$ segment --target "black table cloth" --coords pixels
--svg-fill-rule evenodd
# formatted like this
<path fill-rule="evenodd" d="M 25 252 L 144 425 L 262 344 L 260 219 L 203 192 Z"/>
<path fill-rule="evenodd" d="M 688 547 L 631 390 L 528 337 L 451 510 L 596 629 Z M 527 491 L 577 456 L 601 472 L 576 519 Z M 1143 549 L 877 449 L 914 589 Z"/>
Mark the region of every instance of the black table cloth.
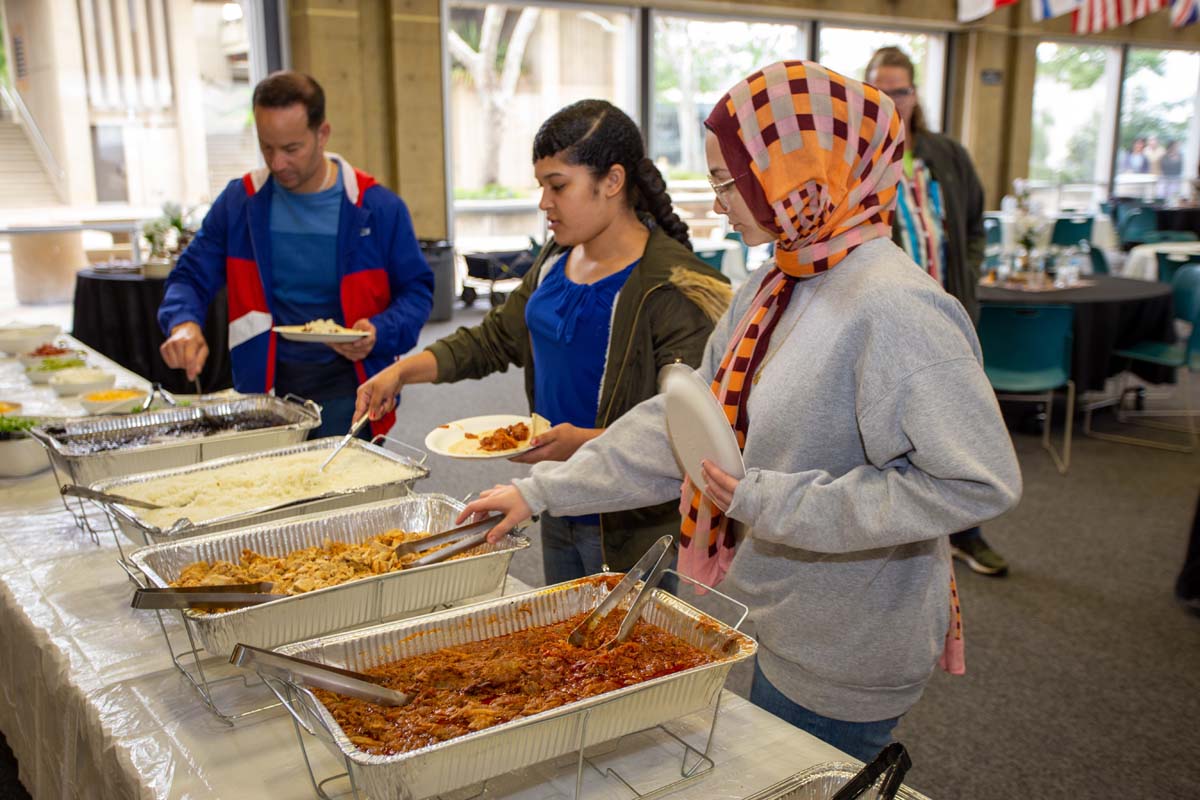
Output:
<path fill-rule="evenodd" d="M 1156 219 L 1157 230 L 1194 232 L 1200 237 L 1200 206 L 1195 207 L 1160 208 L 1155 211 Z"/>
<path fill-rule="evenodd" d="M 155 318 L 165 290 L 165 280 L 126 274 L 107 274 L 85 269 L 77 274 L 74 304 L 74 336 L 124 367 L 174 392 L 191 393 L 196 391 L 195 385 L 187 380 L 183 371 L 167 368 L 158 350 L 164 339 Z M 225 291 L 221 290 L 208 310 L 204 333 L 210 351 L 206 364 L 199 377 L 200 387 L 205 393 L 232 387 L 228 341 L 228 316 Z"/>
<path fill-rule="evenodd" d="M 982 286 L 977 290 L 980 304 L 1028 305 L 1041 304 L 1073 305 L 1074 315 L 1071 375 L 1078 391 L 1102 391 L 1107 378 L 1129 367 L 1127 360 L 1111 356 L 1113 351 L 1146 340 L 1174 343 L 1173 300 L 1170 284 L 1104 276 L 1091 276 L 1094 285 L 1057 291 L 1033 292 Z M 1175 375 L 1172 369 L 1134 361 L 1131 371 L 1151 383 L 1173 383 Z"/>

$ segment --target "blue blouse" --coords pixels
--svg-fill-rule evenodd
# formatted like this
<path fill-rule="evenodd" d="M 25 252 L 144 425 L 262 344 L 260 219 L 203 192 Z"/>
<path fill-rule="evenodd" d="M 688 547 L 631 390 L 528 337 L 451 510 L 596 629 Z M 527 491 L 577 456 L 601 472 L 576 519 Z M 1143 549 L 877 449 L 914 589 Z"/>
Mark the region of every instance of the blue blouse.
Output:
<path fill-rule="evenodd" d="M 605 369 L 613 308 L 616 298 L 639 261 L 590 285 L 572 282 L 565 273 L 569 251 L 560 256 L 527 301 L 525 315 L 532 346 L 535 375 L 534 390 L 534 410 L 555 425 L 569 423 L 582 428 L 595 428 L 602 381 Z M 598 524 L 598 515 L 573 518 L 584 524 Z"/>

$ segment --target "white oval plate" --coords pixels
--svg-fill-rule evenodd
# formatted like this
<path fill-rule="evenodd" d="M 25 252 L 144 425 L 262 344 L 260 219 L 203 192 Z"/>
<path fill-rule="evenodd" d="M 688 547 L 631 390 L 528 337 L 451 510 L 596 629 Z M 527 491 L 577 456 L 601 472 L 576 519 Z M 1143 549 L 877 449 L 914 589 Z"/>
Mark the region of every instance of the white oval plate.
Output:
<path fill-rule="evenodd" d="M 702 492 L 705 485 L 701 465 L 702 459 L 707 459 L 738 479 L 745 477 L 746 469 L 734 430 L 728 421 L 718 401 L 708 386 L 691 368 L 684 365 L 673 365 L 666 368 L 663 379 L 668 434 L 677 458 L 694 485 Z"/>
<path fill-rule="evenodd" d="M 286 340 L 297 342 L 322 343 L 342 343 L 353 342 L 369 335 L 369 331 L 360 331 L 332 333 L 324 333 L 306 332 L 302 330 L 303 325 L 294 325 L 292 326 L 274 326 L 273 330 L 278 333 Z"/>
<path fill-rule="evenodd" d="M 439 455 L 463 459 L 486 459 L 507 458 L 527 452 L 533 448 L 528 445 L 506 451 L 465 453 L 455 452 L 454 447 L 464 441 L 466 433 L 480 435 L 521 422 L 532 427 L 531 416 L 507 414 L 496 414 L 479 416 L 457 420 L 435 428 L 425 437 L 425 448 Z M 535 434 L 531 432 L 531 440 Z"/>

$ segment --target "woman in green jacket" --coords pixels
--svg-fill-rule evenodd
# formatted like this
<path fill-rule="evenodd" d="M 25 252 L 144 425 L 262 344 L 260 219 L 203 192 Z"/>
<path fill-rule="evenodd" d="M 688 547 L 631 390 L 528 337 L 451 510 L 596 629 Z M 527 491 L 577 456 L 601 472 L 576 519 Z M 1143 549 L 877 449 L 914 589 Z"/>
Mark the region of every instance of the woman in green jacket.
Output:
<path fill-rule="evenodd" d="M 405 384 L 478 379 L 513 365 L 525 368 L 525 387 L 531 409 L 550 420 L 554 427 L 534 440 L 534 449 L 514 459 L 520 462 L 563 461 L 632 407 L 657 393 L 657 374 L 662 367 L 678 361 L 697 366 L 714 323 L 731 299 L 727 280 L 691 253 L 687 227 L 674 211 L 660 172 L 645 154 L 640 132 L 628 116 L 606 101 L 584 100 L 563 108 L 541 126 L 532 144 L 534 169 L 542 193 L 539 207 L 546 215 L 552 236 L 518 289 L 475 328 L 462 328 L 416 355 L 405 357 L 360 386 L 355 417 L 369 411 L 374 420 L 390 411 Z M 678 533 L 677 503 L 586 517 L 541 517 L 543 561 L 547 583 L 560 582 L 609 568 L 625 571 L 660 535 Z"/>

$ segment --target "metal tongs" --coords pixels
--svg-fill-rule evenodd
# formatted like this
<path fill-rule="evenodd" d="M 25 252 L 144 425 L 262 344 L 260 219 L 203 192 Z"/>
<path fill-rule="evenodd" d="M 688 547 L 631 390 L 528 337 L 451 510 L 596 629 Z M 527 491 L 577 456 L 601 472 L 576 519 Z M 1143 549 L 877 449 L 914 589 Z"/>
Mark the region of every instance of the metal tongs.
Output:
<path fill-rule="evenodd" d="M 167 405 L 173 407 L 178 405 L 178 402 L 174 395 L 163 387 L 161 383 L 155 382 L 152 386 L 151 390 L 143 400 L 140 411 L 144 412 L 150 409 L 156 395 L 160 396 Z"/>
<path fill-rule="evenodd" d="M 364 413 L 358 420 L 353 423 L 348 433 L 338 442 L 333 451 L 318 468 L 318 472 L 322 472 L 346 446 L 355 436 L 358 432 L 369 419 L 369 413 Z"/>
<path fill-rule="evenodd" d="M 652 590 L 656 587 L 669 563 L 672 540 L 672 536 L 666 535 L 657 540 L 595 608 L 568 636 L 568 643 L 577 647 L 586 647 L 590 635 L 630 592 L 638 589 L 615 637 L 598 646 L 607 648 L 623 642 L 628 636 L 640 616 L 641 609 L 652 596 Z M 641 587 L 637 588 L 638 580 L 642 581 Z"/>
<path fill-rule="evenodd" d="M 894 742 L 883 749 L 871 763 L 864 766 L 862 770 L 848 781 L 830 800 L 853 800 L 864 794 L 883 774 L 884 778 L 877 794 L 878 800 L 890 800 L 895 797 L 907 772 L 912 766 L 911 759 L 902 743 Z"/>
<path fill-rule="evenodd" d="M 489 533 L 503 518 L 503 514 L 494 514 L 486 517 L 446 531 L 404 543 L 396 547 L 394 551 L 397 557 L 423 551 L 450 542 L 454 543 L 442 549 L 424 556 L 410 564 L 409 568 L 429 565 L 443 561 L 477 546 L 485 542 Z"/>
<path fill-rule="evenodd" d="M 140 588 L 135 591 L 131 604 L 134 609 L 203 609 L 230 608 L 257 605 L 286 597 L 289 595 L 270 592 L 274 585 L 271 581 L 258 583 L 209 586 L 196 586 L 153 588 Z"/>
<path fill-rule="evenodd" d="M 246 669 L 252 669 L 262 675 L 316 688 L 324 689 L 379 705 L 397 707 L 408 705 L 413 697 L 380 685 L 373 676 L 286 655 L 241 643 L 235 646 L 230 659 L 230 663 Z"/>
<path fill-rule="evenodd" d="M 61 487 L 61 494 L 65 496 L 71 496 L 95 500 L 109 505 L 118 504 L 139 508 L 154 510 L 163 508 L 163 506 L 113 493 L 105 492 L 74 484 L 68 484 Z"/>

